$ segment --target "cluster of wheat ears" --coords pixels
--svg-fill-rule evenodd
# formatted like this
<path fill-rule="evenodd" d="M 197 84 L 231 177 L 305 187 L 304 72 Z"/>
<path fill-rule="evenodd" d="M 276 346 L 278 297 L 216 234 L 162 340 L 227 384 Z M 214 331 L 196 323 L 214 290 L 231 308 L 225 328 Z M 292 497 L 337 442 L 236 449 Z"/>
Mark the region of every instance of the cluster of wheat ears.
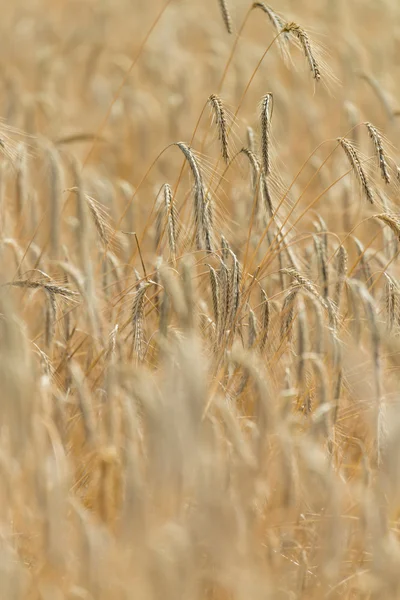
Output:
<path fill-rule="evenodd" d="M 0 50 L 0 600 L 171 600 L 396 599 L 400 597 L 400 347 L 399 212 L 400 168 L 395 146 L 400 140 L 395 82 L 400 80 L 398 6 L 396 0 L 285 0 L 274 7 L 246 0 L 33 0 L 2 3 Z"/>

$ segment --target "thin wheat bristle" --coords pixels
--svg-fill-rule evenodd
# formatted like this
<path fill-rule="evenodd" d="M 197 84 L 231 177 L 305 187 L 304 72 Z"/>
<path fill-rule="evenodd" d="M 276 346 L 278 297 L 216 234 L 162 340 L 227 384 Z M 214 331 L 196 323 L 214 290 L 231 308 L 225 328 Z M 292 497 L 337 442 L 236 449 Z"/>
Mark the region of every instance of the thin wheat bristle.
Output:
<path fill-rule="evenodd" d="M 364 123 L 368 131 L 370 137 L 373 143 L 377 156 L 382 178 L 388 185 L 390 182 L 390 177 L 385 151 L 384 152 L 382 137 L 376 128 L 369 121 Z"/>
<path fill-rule="evenodd" d="M 228 142 L 228 130 L 226 114 L 222 101 L 216 94 L 211 94 L 208 100 L 214 112 L 215 119 L 218 131 L 218 135 L 221 145 L 221 154 L 226 164 L 230 161 Z"/>
<path fill-rule="evenodd" d="M 369 183 L 365 172 L 362 166 L 361 161 L 358 155 L 356 150 L 349 140 L 342 138 L 337 138 L 337 140 L 343 149 L 356 176 L 360 182 L 366 197 L 371 204 L 374 204 L 374 195 Z"/>
<path fill-rule="evenodd" d="M 232 23 L 230 14 L 228 9 L 228 5 L 226 0 L 218 0 L 219 2 L 220 7 L 224 23 L 228 33 L 231 34 L 232 32 Z"/>

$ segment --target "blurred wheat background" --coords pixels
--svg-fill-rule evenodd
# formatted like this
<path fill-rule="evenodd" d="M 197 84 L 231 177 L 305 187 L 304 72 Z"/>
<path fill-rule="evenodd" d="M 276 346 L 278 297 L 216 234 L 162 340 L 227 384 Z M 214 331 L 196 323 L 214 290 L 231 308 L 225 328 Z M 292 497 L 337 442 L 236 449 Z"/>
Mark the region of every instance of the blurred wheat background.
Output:
<path fill-rule="evenodd" d="M 400 597 L 400 287 L 399 278 L 400 6 L 396 0 L 282 0 L 270 5 L 240 0 L 16 0 L 0 3 L 0 600 L 172 600 L 395 599 Z"/>

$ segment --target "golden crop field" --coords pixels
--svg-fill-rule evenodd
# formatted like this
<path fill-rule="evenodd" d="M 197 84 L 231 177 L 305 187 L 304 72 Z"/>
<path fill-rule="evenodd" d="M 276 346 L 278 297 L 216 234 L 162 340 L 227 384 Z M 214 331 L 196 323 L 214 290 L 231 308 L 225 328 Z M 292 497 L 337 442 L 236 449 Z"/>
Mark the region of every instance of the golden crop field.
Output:
<path fill-rule="evenodd" d="M 0 517 L 0 600 L 393 600 L 400 598 L 400 213 L 400 4 L 395 0 L 281 0 L 272 5 L 246 0 L 14 0 L 0 2 Z"/>

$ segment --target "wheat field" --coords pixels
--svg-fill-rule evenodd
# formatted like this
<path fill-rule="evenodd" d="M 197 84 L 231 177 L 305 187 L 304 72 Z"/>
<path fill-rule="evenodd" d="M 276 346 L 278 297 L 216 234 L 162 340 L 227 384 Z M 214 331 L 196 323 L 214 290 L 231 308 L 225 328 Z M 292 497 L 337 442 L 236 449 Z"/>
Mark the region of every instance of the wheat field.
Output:
<path fill-rule="evenodd" d="M 0 174 L 0 600 L 229 600 L 400 599 L 400 281 L 399 277 L 400 203 L 400 6 L 396 0 L 281 0 L 272 4 L 235 0 L 15 0 L 1 3 Z"/>

